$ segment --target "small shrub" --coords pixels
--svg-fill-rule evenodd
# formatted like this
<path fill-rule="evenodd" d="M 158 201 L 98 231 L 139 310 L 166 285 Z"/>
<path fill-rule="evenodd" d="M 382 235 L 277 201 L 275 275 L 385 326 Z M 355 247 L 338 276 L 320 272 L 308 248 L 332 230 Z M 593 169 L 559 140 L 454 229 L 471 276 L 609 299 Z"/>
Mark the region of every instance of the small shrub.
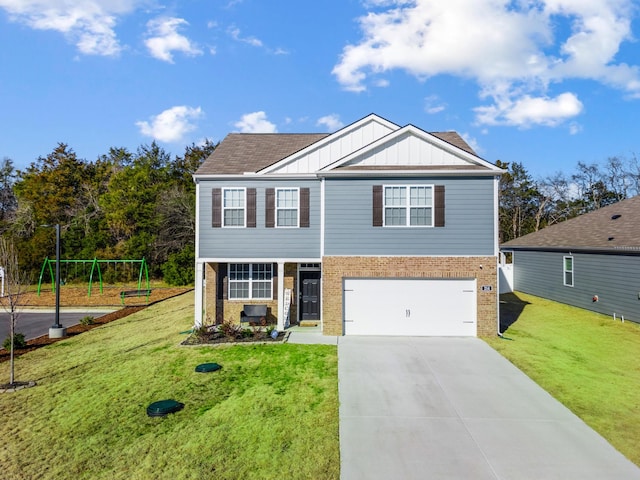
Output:
<path fill-rule="evenodd" d="M 250 328 L 244 328 L 243 330 L 242 328 L 241 334 L 242 338 L 248 338 L 253 336 L 254 334 L 253 330 Z"/>
<path fill-rule="evenodd" d="M 241 325 L 235 323 L 230 320 L 226 320 L 218 327 L 220 332 L 227 337 L 231 339 L 235 339 L 241 336 L 243 330 Z"/>
<path fill-rule="evenodd" d="M 14 333 L 14 349 L 17 349 L 26 347 L 26 342 L 24 334 L 20 333 Z M 11 348 L 11 337 L 9 336 L 4 340 L 3 344 L 3 348 L 9 352 Z"/>
<path fill-rule="evenodd" d="M 267 336 L 271 336 L 272 332 L 274 331 L 276 327 L 273 325 L 268 325 L 265 329 L 266 334 Z"/>
<path fill-rule="evenodd" d="M 89 315 L 86 316 L 81 318 L 80 320 L 80 324 L 84 326 L 87 326 L 92 325 L 95 323 L 95 319 L 93 316 Z"/>

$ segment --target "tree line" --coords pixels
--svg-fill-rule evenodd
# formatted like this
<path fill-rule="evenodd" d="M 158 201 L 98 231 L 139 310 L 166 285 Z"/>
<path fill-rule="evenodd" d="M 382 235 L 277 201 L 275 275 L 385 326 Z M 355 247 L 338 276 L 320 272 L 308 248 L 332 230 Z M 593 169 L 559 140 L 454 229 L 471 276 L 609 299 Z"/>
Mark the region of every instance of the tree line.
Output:
<path fill-rule="evenodd" d="M 195 185 L 191 176 L 218 145 L 208 140 L 201 145 L 187 145 L 183 154 L 173 157 L 155 143 L 139 146 L 135 153 L 123 148 L 113 148 L 93 161 L 81 160 L 67 144 L 60 143 L 46 157 L 40 157 L 23 170 L 16 170 L 11 159 L 5 157 L 0 164 L 0 234 L 15 244 L 22 269 L 35 282 L 45 258 L 55 256 L 55 236 L 52 229 L 45 226 L 61 225 L 61 259 L 146 259 L 152 276 L 176 285 L 193 283 L 195 247 Z M 497 161 L 496 165 L 506 171 L 499 182 L 499 230 L 501 243 L 640 193 L 640 162 L 635 155 L 630 157 L 611 157 L 601 164 L 579 162 L 572 173 L 559 172 L 541 179 L 534 179 L 522 163 Z"/>
<path fill-rule="evenodd" d="M 193 283 L 195 244 L 195 188 L 192 175 L 217 145 L 208 140 L 201 145 L 192 144 L 180 155 L 173 157 L 154 142 L 150 145 L 142 145 L 134 152 L 121 148 L 113 148 L 93 161 L 81 160 L 67 144 L 60 143 L 46 157 L 40 157 L 23 170 L 17 170 L 10 158 L 4 158 L 0 165 L 0 233 L 15 244 L 22 268 L 35 282 L 46 257 L 53 258 L 55 254 L 55 234 L 49 226 L 61 224 L 61 259 L 146 259 L 151 275 L 176 286 Z"/>
<path fill-rule="evenodd" d="M 640 193 L 640 161 L 635 155 L 628 157 L 615 156 L 607 158 L 602 164 L 578 162 L 573 173 L 560 172 L 535 180 L 527 171 L 523 164 L 517 162 L 509 163 L 498 161 L 497 166 L 506 170 L 500 181 L 499 192 L 499 224 L 500 243 L 505 242 L 540 229 L 617 202 Z"/>

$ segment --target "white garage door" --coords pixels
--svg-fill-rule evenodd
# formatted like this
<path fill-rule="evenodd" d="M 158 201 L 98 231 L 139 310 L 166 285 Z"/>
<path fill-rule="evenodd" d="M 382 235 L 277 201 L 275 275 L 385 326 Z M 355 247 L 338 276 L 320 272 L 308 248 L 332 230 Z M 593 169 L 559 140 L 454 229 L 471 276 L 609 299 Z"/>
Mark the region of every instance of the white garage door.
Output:
<path fill-rule="evenodd" d="M 416 336 L 477 336 L 476 317 L 476 279 L 384 279 L 344 279 L 344 318 L 346 335 L 393 335 Z"/>

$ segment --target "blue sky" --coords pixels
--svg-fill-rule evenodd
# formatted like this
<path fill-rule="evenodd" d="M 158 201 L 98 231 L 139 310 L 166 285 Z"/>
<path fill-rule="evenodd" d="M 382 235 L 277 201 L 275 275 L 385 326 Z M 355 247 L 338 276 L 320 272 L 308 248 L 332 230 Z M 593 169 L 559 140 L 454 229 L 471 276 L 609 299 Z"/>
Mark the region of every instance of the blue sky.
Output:
<path fill-rule="evenodd" d="M 607 157 L 640 154 L 640 27 L 638 2 L 627 0 L 326 0 L 319 2 L 243 0 L 0 0 L 0 158 L 10 157 L 19 170 L 52 151 L 59 142 L 67 143 L 82 158 L 93 160 L 113 147 L 137 148 L 154 140 L 172 154 L 182 154 L 185 146 L 208 138 L 218 142 L 229 132 L 332 132 L 373 112 L 399 125 L 413 124 L 427 131 L 456 130 L 488 161 L 522 162 L 535 177 L 573 171 L 577 162 L 603 162 Z"/>

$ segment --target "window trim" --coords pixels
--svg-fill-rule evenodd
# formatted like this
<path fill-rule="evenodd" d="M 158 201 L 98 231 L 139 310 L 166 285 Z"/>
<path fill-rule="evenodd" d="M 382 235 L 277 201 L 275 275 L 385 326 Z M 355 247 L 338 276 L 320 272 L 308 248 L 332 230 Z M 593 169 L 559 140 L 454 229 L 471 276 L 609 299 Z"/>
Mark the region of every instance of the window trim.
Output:
<path fill-rule="evenodd" d="M 433 228 L 435 225 L 435 184 L 384 184 L 382 187 L 382 226 L 390 228 Z M 406 209 L 405 223 L 401 225 L 393 225 L 387 224 L 387 208 L 391 208 L 394 206 L 386 206 L 386 188 L 406 188 L 406 204 L 398 207 Z M 428 188 L 431 190 L 431 201 L 429 205 L 411 206 L 410 203 L 410 189 L 415 187 Z M 411 225 L 411 208 L 429 208 L 431 212 L 431 220 L 430 224 L 422 225 Z"/>
<path fill-rule="evenodd" d="M 247 228 L 247 187 L 223 187 L 221 195 L 221 228 Z M 225 194 L 230 191 L 241 191 L 243 196 L 243 205 L 242 209 L 243 213 L 243 225 L 227 225 L 225 221 L 226 219 L 225 215 L 225 211 L 230 210 L 240 210 L 240 208 L 234 207 L 225 207 Z"/>
<path fill-rule="evenodd" d="M 274 228 L 300 228 L 301 210 L 300 191 L 300 187 L 276 187 L 274 194 Z M 278 212 L 281 210 L 295 210 L 292 208 L 288 208 L 278 207 L 278 193 L 281 191 L 296 191 L 296 225 L 278 225 Z"/>
<path fill-rule="evenodd" d="M 575 275 L 574 257 L 571 255 L 567 256 L 563 256 L 563 286 L 574 287 L 575 283 Z M 571 269 L 568 271 L 567 266 L 566 260 L 571 259 Z M 568 272 L 571 276 L 571 281 L 569 284 L 567 281 L 567 276 Z"/>
<path fill-rule="evenodd" d="M 273 264 L 268 262 L 258 263 L 229 263 L 227 266 L 227 299 L 230 300 L 273 300 L 273 287 L 274 271 Z M 232 279 L 232 265 L 249 265 L 249 278 L 246 280 L 242 280 Z M 269 297 L 253 297 L 253 282 L 269 282 Z M 269 280 L 253 280 L 254 265 L 262 265 L 267 266 L 270 272 L 270 276 Z M 232 296 L 232 284 L 244 283 L 248 283 L 248 289 L 249 297 L 236 297 Z"/>

